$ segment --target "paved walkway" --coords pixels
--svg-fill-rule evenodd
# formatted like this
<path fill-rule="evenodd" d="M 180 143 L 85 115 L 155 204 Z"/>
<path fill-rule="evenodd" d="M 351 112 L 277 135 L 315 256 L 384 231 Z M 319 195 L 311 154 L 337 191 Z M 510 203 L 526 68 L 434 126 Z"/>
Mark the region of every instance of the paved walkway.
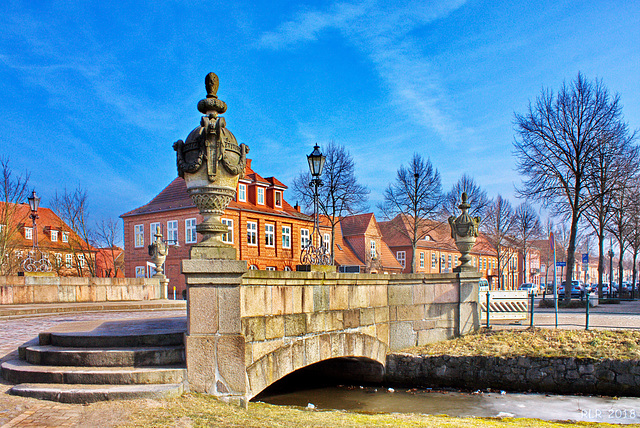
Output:
<path fill-rule="evenodd" d="M 618 304 L 602 304 L 594 308 L 590 308 L 589 319 L 589 329 L 627 329 L 640 330 L 640 301 L 622 301 Z M 560 308 L 558 312 L 558 328 L 567 329 L 584 329 L 586 325 L 586 312 L 585 308 L 565 309 Z M 555 328 L 555 314 L 553 308 L 537 308 L 538 302 L 537 300 L 534 312 L 534 326 L 544 328 Z M 492 321 L 490 320 L 492 326 L 496 328 L 526 328 L 530 326 L 530 319 L 528 318 L 519 323 Z"/>
<path fill-rule="evenodd" d="M 137 405 L 133 402 L 103 403 L 94 403 L 87 405 L 64 404 L 13 396 L 6 393 L 11 385 L 0 379 L 0 428 L 19 427 L 65 427 L 69 426 L 104 427 L 125 423 L 132 407 Z M 65 323 L 75 322 L 74 328 L 81 330 L 88 326 L 94 326 L 103 321 L 135 320 L 187 316 L 184 309 L 172 310 L 154 309 L 148 306 L 143 311 L 133 302 L 127 308 L 126 312 L 111 310 L 100 312 L 74 312 L 62 314 L 25 317 L 8 316 L 0 317 L 0 361 L 17 358 L 17 347 L 27 341 L 37 337 L 40 332 L 52 330 L 68 329 L 70 325 L 61 326 Z M 96 311 L 97 306 L 91 308 Z"/>

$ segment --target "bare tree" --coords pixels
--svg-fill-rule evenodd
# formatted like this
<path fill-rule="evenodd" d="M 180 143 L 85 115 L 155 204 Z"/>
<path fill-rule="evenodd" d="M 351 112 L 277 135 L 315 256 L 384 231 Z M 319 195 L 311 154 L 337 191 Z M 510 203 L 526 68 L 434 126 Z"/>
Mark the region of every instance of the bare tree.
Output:
<path fill-rule="evenodd" d="M 573 275 L 576 238 L 580 219 L 586 208 L 592 203 L 592 198 L 584 191 L 589 181 L 589 168 L 592 164 L 599 142 L 606 138 L 610 138 L 621 118 L 621 109 L 618 95 L 611 98 L 601 81 L 597 80 L 593 83 L 586 80 L 582 74 L 578 74 L 577 78 L 568 85 L 564 83 L 556 97 L 551 90 L 543 90 L 534 105 L 529 104 L 529 110 L 525 115 L 515 114 L 517 137 L 514 143 L 516 151 L 518 171 L 526 177 L 523 188 L 518 190 L 521 195 L 528 199 L 539 201 L 546 207 L 552 207 L 557 214 L 565 213 L 570 221 L 570 236 L 567 251 L 566 282 L 570 285 Z M 565 299 L 570 300 L 570 293 L 565 293 Z"/>
<path fill-rule="evenodd" d="M 496 199 L 489 204 L 486 210 L 486 218 L 481 224 L 481 228 L 496 256 L 497 261 L 498 279 L 498 289 L 504 289 L 503 273 L 507 262 L 513 255 L 513 246 L 510 237 L 513 233 L 514 227 L 514 216 L 511 204 L 499 194 Z"/>
<path fill-rule="evenodd" d="M 323 185 L 319 189 L 319 211 L 329 220 L 331 227 L 331 238 L 330 249 L 331 263 L 334 263 L 335 228 L 342 216 L 358 214 L 368 208 L 367 204 L 369 191 L 365 186 L 358 183 L 355 174 L 355 164 L 351 155 L 344 146 L 331 141 L 326 148 L 324 155 L 326 156 L 322 178 Z M 302 172 L 294 180 L 294 191 L 301 199 L 302 204 L 308 209 L 313 206 L 313 189 L 310 184 L 312 179 L 309 172 Z"/>
<path fill-rule="evenodd" d="M 378 206 L 384 218 L 390 220 L 400 215 L 403 221 L 399 222 L 397 228 L 395 222 L 391 222 L 397 232 L 406 237 L 411 243 L 412 248 L 411 267 L 411 273 L 415 272 L 416 249 L 418 241 L 439 224 L 433 221 L 438 215 L 442 202 L 442 196 L 440 174 L 432 165 L 429 159 L 425 160 L 418 154 L 414 154 L 408 167 L 401 166 L 398 170 L 396 180 L 384 191 L 384 202 Z"/>
<path fill-rule="evenodd" d="M 10 163 L 8 158 L 0 157 L 0 166 L 2 169 L 2 175 L 0 185 L 0 190 L 2 193 L 0 203 L 0 275 L 5 275 L 16 272 L 20 265 L 21 259 L 16 256 L 16 251 L 20 248 L 21 234 L 19 229 L 19 225 L 27 220 L 27 211 L 22 214 L 18 208 L 18 204 L 22 203 L 28 196 L 28 190 L 29 174 L 25 172 L 23 175 L 14 176 Z"/>
<path fill-rule="evenodd" d="M 631 146 L 633 136 L 629 136 L 625 128 L 612 133 L 610 137 L 604 134 L 596 148 L 589 171 L 589 185 L 585 188 L 592 202 L 585 211 L 585 218 L 593 229 L 598 241 L 598 297 L 603 298 L 602 285 L 605 266 L 604 259 L 605 255 L 604 242 L 606 231 L 606 226 L 614 216 L 613 197 L 618 187 L 633 175 L 633 170 L 637 156 L 637 149 Z M 619 122 L 617 126 L 626 128 L 625 124 Z"/>
<path fill-rule="evenodd" d="M 630 229 L 627 237 L 632 254 L 633 273 L 632 284 L 632 291 L 631 298 L 635 298 L 635 293 L 637 281 L 637 258 L 640 251 L 640 186 L 634 185 L 633 188 L 633 192 L 630 197 L 630 203 L 627 211 L 628 217 L 628 226 Z"/>
<path fill-rule="evenodd" d="M 452 216 L 457 217 L 461 212 L 458 207 L 463 192 L 467 192 L 468 202 L 471 206 L 469 213 L 472 216 L 484 216 L 484 212 L 490 201 L 487 196 L 486 191 L 481 188 L 474 180 L 474 179 L 466 174 L 463 174 L 461 178 L 453 185 L 451 190 L 443 197 L 443 213 L 445 218 Z"/>
<path fill-rule="evenodd" d="M 538 214 L 534 208 L 527 202 L 524 202 L 518 206 L 514 213 L 513 232 L 518 242 L 523 260 L 524 277 L 522 282 L 527 282 L 527 258 L 531 243 L 532 240 L 537 239 L 542 235 L 542 228 Z"/>
<path fill-rule="evenodd" d="M 96 276 L 95 256 L 96 251 L 92 244 L 94 242 L 95 232 L 90 225 L 89 220 L 88 198 L 86 191 L 79 187 L 72 192 L 68 192 L 66 188 L 62 194 L 56 193 L 51 205 L 53 210 L 61 219 L 67 225 L 71 228 L 73 233 L 69 233 L 67 245 L 69 252 L 73 255 L 76 269 L 79 276 L 84 276 L 85 271 L 91 276 Z"/>
<path fill-rule="evenodd" d="M 119 271 L 124 272 L 124 264 L 122 259 L 118 258 L 118 255 L 122 252 L 118 245 L 121 241 L 121 234 L 120 223 L 116 220 L 110 218 L 105 221 L 104 219 L 97 225 L 96 232 L 96 237 L 99 247 L 98 251 L 102 254 L 103 258 L 108 265 L 105 266 L 106 272 L 104 272 L 105 277 L 116 277 Z"/>
<path fill-rule="evenodd" d="M 629 245 L 628 235 L 630 232 L 628 222 L 628 212 L 631 208 L 631 196 L 634 191 L 632 187 L 634 180 L 621 182 L 613 195 L 613 214 L 611 220 L 607 225 L 607 229 L 615 238 L 618 244 L 619 254 L 618 266 L 619 290 L 622 291 L 622 283 L 624 278 L 623 273 L 623 266 L 624 254 Z"/>

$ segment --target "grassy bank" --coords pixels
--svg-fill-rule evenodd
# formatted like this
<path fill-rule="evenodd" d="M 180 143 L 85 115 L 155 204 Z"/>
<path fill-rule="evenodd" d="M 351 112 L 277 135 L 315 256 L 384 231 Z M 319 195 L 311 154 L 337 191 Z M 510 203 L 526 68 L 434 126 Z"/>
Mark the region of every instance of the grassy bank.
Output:
<path fill-rule="evenodd" d="M 599 359 L 604 358 L 625 360 L 634 359 L 640 359 L 640 331 L 598 331 L 538 329 L 516 330 L 501 330 L 495 331 L 483 329 L 477 333 L 447 341 L 435 343 L 406 350 L 408 352 L 421 355 L 484 356 L 515 357 L 519 356 L 540 357 L 574 357 Z"/>
<path fill-rule="evenodd" d="M 367 414 L 333 411 L 314 411 L 287 406 L 278 406 L 259 403 L 250 403 L 248 410 L 224 404 L 208 396 L 196 394 L 187 394 L 178 398 L 162 402 L 162 407 L 149 407 L 135 411 L 126 427 L 228 427 L 257 428 L 330 427 L 458 427 L 478 427 L 482 428 L 497 427 L 551 427 L 555 428 L 581 426 L 615 426 L 609 425 L 582 423 L 559 423 L 528 419 L 507 419 L 455 418 L 451 417 L 410 414 Z"/>

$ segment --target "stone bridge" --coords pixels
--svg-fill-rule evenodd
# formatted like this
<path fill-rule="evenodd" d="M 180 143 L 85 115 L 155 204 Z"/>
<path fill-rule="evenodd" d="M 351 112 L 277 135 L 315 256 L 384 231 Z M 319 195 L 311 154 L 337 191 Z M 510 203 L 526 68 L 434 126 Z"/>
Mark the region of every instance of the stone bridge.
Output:
<path fill-rule="evenodd" d="M 213 394 L 225 400 L 244 404 L 274 382 L 299 369 L 321 361 L 343 357 L 364 358 L 385 365 L 388 352 L 468 333 L 479 328 L 478 273 L 424 274 L 385 275 L 381 274 L 345 274 L 318 272 L 283 272 L 247 271 L 245 261 L 191 260 L 183 260 L 182 268 L 187 280 L 188 296 L 188 329 L 186 345 L 189 386 L 191 391 Z"/>

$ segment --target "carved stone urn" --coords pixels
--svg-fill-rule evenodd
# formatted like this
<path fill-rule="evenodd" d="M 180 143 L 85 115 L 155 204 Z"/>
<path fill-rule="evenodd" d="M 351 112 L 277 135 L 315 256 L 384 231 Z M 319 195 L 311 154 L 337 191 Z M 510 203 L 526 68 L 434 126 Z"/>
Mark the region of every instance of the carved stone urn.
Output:
<path fill-rule="evenodd" d="M 185 142 L 178 140 L 173 146 L 177 154 L 177 167 L 179 176 L 185 179 L 187 189 L 194 203 L 205 220 L 196 226 L 196 231 L 203 235 L 201 242 L 192 246 L 190 252 L 190 259 L 236 259 L 236 251 L 232 246 L 222 242 L 222 235 L 228 232 L 228 227 L 219 220 L 229 203 L 235 196 L 239 176 L 244 173 L 246 158 L 249 148 L 244 144 L 238 145 L 236 138 L 226 127 L 225 119 L 219 115 L 225 113 L 227 105 L 217 97 L 219 82 L 216 74 L 210 73 L 205 77 L 206 98 L 200 100 L 197 107 L 203 115 L 199 126 L 190 133 Z"/>
<path fill-rule="evenodd" d="M 471 257 L 468 255 L 475 244 L 478 234 L 478 229 L 481 219 L 480 217 L 471 217 L 467 211 L 471 206 L 467 201 L 467 195 L 465 191 L 462 195 L 462 202 L 458 207 L 462 212 L 458 217 L 450 216 L 448 220 L 451 230 L 451 236 L 454 240 L 457 247 L 461 254 L 460 261 L 460 265 L 454 268 L 454 272 L 463 272 L 477 270 L 470 263 Z"/>
<path fill-rule="evenodd" d="M 151 257 L 152 262 L 156 265 L 156 272 L 153 276 L 153 278 L 159 278 L 161 289 L 161 298 L 166 299 L 168 298 L 168 288 L 169 280 L 164 273 L 164 265 L 169 249 L 168 244 L 163 239 L 163 237 L 159 230 L 154 235 L 155 239 L 153 243 L 148 246 L 148 252 Z"/>

